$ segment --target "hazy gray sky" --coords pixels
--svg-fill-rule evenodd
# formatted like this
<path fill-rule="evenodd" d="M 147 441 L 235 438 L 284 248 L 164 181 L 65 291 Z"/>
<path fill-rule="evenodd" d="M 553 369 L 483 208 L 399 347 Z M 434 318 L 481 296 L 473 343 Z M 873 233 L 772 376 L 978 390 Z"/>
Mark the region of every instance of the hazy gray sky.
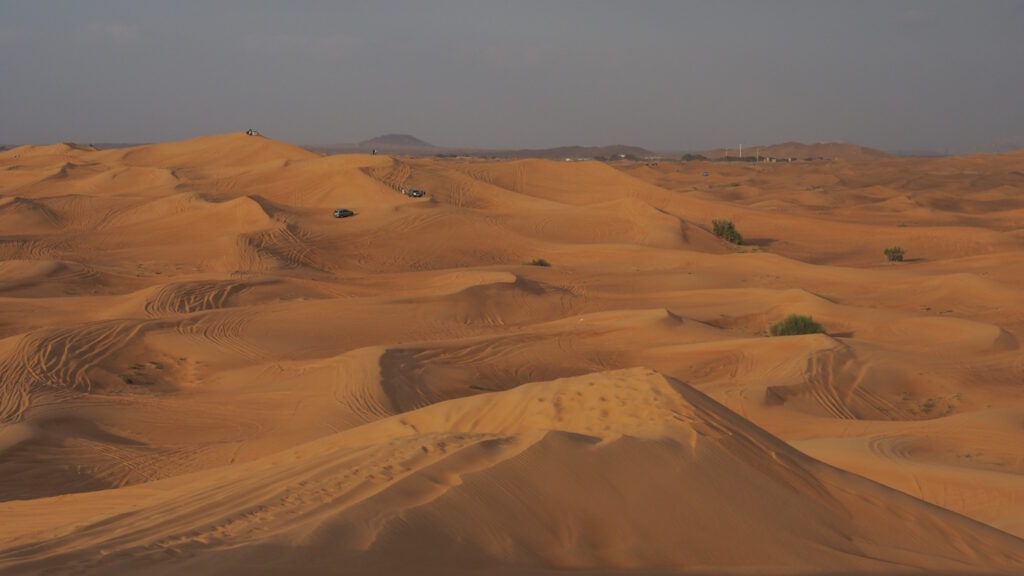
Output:
<path fill-rule="evenodd" d="M 267 135 L 298 143 L 354 142 L 389 132 L 406 132 L 442 146 L 543 147 L 556 145 L 630 143 L 665 151 L 787 141 L 847 141 L 894 150 L 920 149 L 970 151 L 1011 142 L 1024 147 L 1024 1 L 849 1 L 707 2 L 491 1 L 325 2 L 82 0 L 64 2 L 0 0 L 0 142 L 107 141 L 159 141 L 256 127 Z"/>

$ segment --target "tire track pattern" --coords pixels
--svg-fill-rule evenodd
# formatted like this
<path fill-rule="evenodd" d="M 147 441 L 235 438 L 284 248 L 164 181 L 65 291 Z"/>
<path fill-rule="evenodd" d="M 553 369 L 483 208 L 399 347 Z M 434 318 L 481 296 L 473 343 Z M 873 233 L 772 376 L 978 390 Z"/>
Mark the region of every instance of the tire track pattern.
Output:
<path fill-rule="evenodd" d="M 70 252 L 69 242 L 53 239 L 40 239 L 25 237 L 0 237 L 0 260 L 33 260 L 60 259 L 59 254 Z"/>
<path fill-rule="evenodd" d="M 11 423 L 20 421 L 31 404 L 33 395 L 43 390 L 63 392 L 91 392 L 95 386 L 89 374 L 90 370 L 114 354 L 139 335 L 146 324 L 138 321 L 104 321 L 66 329 L 34 332 L 23 335 L 10 352 L 0 360 L 0 423 Z"/>
<path fill-rule="evenodd" d="M 412 171 L 409 165 L 396 159 L 392 159 L 391 165 L 387 167 L 365 167 L 360 169 L 363 173 L 377 181 L 397 191 L 407 187 L 408 180 L 410 179 Z"/>
<path fill-rule="evenodd" d="M 892 418 L 900 413 L 900 409 L 881 395 L 874 391 L 864 382 L 867 366 L 860 365 L 853 351 L 847 345 L 813 354 L 808 360 L 804 375 L 804 389 L 830 416 L 840 419 Z"/>
<path fill-rule="evenodd" d="M 145 309 L 147 314 L 154 317 L 178 314 L 188 314 L 227 307 L 231 299 L 251 288 L 252 284 L 244 282 L 220 281 L 208 282 L 186 282 L 163 285 L 156 294 L 146 302 Z"/>
<path fill-rule="evenodd" d="M 250 318 L 250 314 L 228 311 L 213 311 L 184 320 L 178 324 L 176 330 L 179 334 L 211 344 L 230 352 L 247 360 L 260 360 L 266 358 L 266 351 L 248 341 L 244 334 L 245 330 Z"/>
<path fill-rule="evenodd" d="M 289 223 L 266 230 L 240 235 L 238 241 L 238 245 L 240 256 L 239 271 L 244 273 L 263 272 L 284 269 L 308 268 L 327 273 L 333 271 L 333 266 L 319 252 L 314 246 L 319 237 Z"/>

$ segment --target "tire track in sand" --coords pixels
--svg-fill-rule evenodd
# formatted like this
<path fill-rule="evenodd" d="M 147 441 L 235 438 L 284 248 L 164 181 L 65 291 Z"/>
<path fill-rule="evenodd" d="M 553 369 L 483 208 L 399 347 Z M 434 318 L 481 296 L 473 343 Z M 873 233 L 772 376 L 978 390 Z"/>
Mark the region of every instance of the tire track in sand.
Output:
<path fill-rule="evenodd" d="M 227 307 L 230 299 L 249 289 L 252 285 L 246 282 L 222 281 L 205 281 L 201 282 L 188 282 L 172 283 L 161 286 L 155 295 L 145 302 L 145 312 L 152 317 L 181 314 L 189 314 L 197 312 L 219 309 Z"/>
<path fill-rule="evenodd" d="M 7 355 L 0 360 L 0 424 L 20 421 L 30 406 L 34 394 L 44 389 L 63 391 L 90 392 L 94 385 L 88 371 L 122 348 L 143 330 L 145 323 L 140 321 L 103 321 L 70 328 L 32 332 L 22 335 Z"/>
<path fill-rule="evenodd" d="M 178 333 L 195 340 L 213 345 L 230 352 L 246 360 L 254 361 L 266 359 L 267 351 L 260 347 L 248 341 L 245 335 L 246 328 L 249 323 L 250 313 L 226 310 L 218 310 L 191 317 L 178 323 L 176 329 Z"/>

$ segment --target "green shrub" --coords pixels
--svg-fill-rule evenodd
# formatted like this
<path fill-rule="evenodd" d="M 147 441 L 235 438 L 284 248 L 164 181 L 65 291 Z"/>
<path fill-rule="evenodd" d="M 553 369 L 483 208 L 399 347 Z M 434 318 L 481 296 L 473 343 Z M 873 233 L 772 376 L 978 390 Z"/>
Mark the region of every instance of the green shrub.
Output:
<path fill-rule="evenodd" d="M 714 235 L 727 241 L 734 244 L 741 245 L 743 241 L 741 234 L 736 230 L 734 225 L 730 220 L 724 219 L 714 219 L 712 222 L 713 231 Z"/>
<path fill-rule="evenodd" d="M 890 247 L 885 249 L 884 252 L 885 255 L 890 262 L 903 262 L 905 252 L 902 248 L 898 247 Z"/>
<path fill-rule="evenodd" d="M 537 258 L 527 263 L 533 266 L 550 267 L 552 265 L 548 261 L 542 258 Z"/>
<path fill-rule="evenodd" d="M 771 326 L 770 332 L 772 336 L 782 336 L 823 333 L 824 329 L 822 325 L 813 321 L 812 316 L 805 316 L 794 314 L 790 314 L 784 319 Z"/>

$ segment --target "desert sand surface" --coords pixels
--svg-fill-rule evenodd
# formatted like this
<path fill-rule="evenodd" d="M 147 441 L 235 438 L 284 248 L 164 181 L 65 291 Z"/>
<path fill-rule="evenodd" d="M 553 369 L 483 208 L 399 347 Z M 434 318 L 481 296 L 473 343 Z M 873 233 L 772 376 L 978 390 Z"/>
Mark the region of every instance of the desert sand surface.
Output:
<path fill-rule="evenodd" d="M 420 158 L 318 154 L 268 138 L 228 134 L 142 147 L 98 150 L 66 144 L 17 147 L 0 155 L 0 574 L 34 574 L 1020 574 L 1024 565 L 1024 153 L 912 159 L 865 153 L 835 160 L 776 164 L 686 162 L 620 163 Z M 827 333 L 769 338 L 767 327 L 791 313 L 813 315 Z M 747 241 L 733 246 L 710 233 L 712 218 L 730 218 Z M 882 253 L 890 245 L 906 249 L 906 261 L 889 264 Z M 424 189 L 426 198 L 406 198 L 401 188 Z M 335 220 L 334 208 L 350 208 L 357 216 Z"/>

